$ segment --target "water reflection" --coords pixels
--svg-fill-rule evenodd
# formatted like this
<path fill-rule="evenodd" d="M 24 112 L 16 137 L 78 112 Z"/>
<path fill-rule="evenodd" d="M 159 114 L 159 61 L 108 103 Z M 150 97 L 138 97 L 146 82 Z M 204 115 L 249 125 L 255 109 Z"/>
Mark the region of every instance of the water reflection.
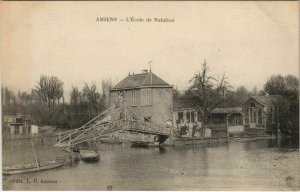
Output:
<path fill-rule="evenodd" d="M 166 149 L 164 147 L 160 146 L 158 147 L 160 154 L 162 154 L 166 153 Z"/>
<path fill-rule="evenodd" d="M 233 142 L 228 144 L 224 144 L 208 146 L 189 146 L 167 147 L 139 148 L 133 148 L 128 145 L 114 144 L 101 144 L 100 148 L 102 152 L 101 160 L 97 163 L 89 164 L 82 162 L 75 164 L 70 167 L 66 166 L 59 169 L 15 176 L 3 177 L 4 189 L 25 190 L 106 190 L 108 186 L 112 186 L 112 190 L 250 190 L 293 190 L 300 189 L 300 182 L 298 170 L 300 169 L 299 160 L 299 152 L 295 149 L 298 145 L 292 142 L 266 139 L 246 142 Z M 20 141 L 16 142 L 7 142 L 3 149 L 3 163 L 28 162 L 34 162 L 33 154 L 28 141 Z M 40 160 L 50 160 L 65 153 L 58 148 L 54 147 L 55 139 L 45 139 L 43 142 L 36 140 L 36 149 Z M 27 185 L 9 182 L 12 178 L 31 179 L 37 178 L 48 179 L 54 179 L 59 182 L 54 185 L 47 184 Z M 94 147 L 93 142 L 82 145 L 82 147 Z"/>
<path fill-rule="evenodd" d="M 283 150 L 287 149 L 288 150 L 295 150 L 299 149 L 299 142 L 298 140 L 282 139 L 261 139 L 259 140 L 243 142 L 245 143 L 245 150 L 249 150 L 265 148 L 275 148 Z"/>

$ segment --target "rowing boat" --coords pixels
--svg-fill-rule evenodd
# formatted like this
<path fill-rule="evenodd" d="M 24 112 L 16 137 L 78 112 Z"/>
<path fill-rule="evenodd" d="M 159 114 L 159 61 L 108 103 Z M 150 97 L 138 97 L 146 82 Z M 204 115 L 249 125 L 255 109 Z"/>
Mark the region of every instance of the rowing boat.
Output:
<path fill-rule="evenodd" d="M 98 152 L 91 150 L 80 150 L 80 155 L 82 160 L 89 161 L 98 161 L 100 158 L 100 154 Z"/>
<path fill-rule="evenodd" d="M 21 174 L 22 173 L 34 172 L 39 171 L 51 169 L 59 167 L 63 165 L 63 161 L 47 161 L 42 163 L 41 163 L 37 165 L 36 163 L 32 163 L 20 165 L 16 165 L 12 166 L 3 167 L 2 172 L 5 175 Z"/>

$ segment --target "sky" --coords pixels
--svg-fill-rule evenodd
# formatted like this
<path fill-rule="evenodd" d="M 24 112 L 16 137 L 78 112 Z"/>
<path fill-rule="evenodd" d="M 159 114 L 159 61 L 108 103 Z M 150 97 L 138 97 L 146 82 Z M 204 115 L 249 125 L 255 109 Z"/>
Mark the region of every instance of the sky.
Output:
<path fill-rule="evenodd" d="M 124 78 L 130 73 L 139 73 L 144 69 L 149 69 L 149 62 L 154 73 L 181 91 L 186 89 L 192 76 L 201 69 L 202 63 L 206 60 L 211 76 L 220 77 L 224 74 L 228 77 L 230 84 L 235 88 L 242 85 L 251 90 L 255 87 L 261 89 L 269 77 L 274 74 L 286 75 L 291 74 L 298 77 L 299 67 L 299 1 L 285 2 L 281 1 L 253 2 L 249 1 L 217 2 L 112 2 L 59 2 L 0 2 L 0 42 L 1 84 L 15 91 L 30 91 L 35 85 L 41 75 L 56 76 L 64 82 L 65 97 L 68 97 L 72 85 L 81 88 L 85 82 L 90 83 L 95 82 L 100 88 L 102 80 L 111 79 L 115 84 Z M 97 22 L 97 17 L 116 17 L 121 20 L 132 17 L 139 18 L 172 18 L 176 22 Z"/>

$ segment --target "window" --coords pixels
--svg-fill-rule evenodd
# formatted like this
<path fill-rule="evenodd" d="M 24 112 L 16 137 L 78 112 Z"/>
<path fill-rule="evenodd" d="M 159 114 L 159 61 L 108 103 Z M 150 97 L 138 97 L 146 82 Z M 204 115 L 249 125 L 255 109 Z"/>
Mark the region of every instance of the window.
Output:
<path fill-rule="evenodd" d="M 202 118 L 203 120 L 203 115 L 202 111 L 198 111 L 197 114 L 197 121 L 201 122 Z"/>
<path fill-rule="evenodd" d="M 142 97 L 142 101 L 141 99 L 142 106 L 148 105 L 152 105 L 152 94 L 151 89 L 143 89 L 141 90 L 142 92 L 141 91 Z"/>
<path fill-rule="evenodd" d="M 191 113 L 191 122 L 193 122 L 194 124 L 195 120 L 195 112 L 193 110 Z"/>
<path fill-rule="evenodd" d="M 259 109 L 258 114 L 258 123 L 261 124 L 262 124 L 262 109 Z"/>
<path fill-rule="evenodd" d="M 131 104 L 132 106 L 136 106 L 136 90 L 132 90 L 131 100 Z"/>
<path fill-rule="evenodd" d="M 177 124 L 179 124 L 182 119 L 183 122 L 183 112 L 178 112 L 177 117 L 178 117 L 177 120 Z"/>
<path fill-rule="evenodd" d="M 111 92 L 110 95 L 110 99 L 111 103 L 116 103 L 118 100 L 118 92 Z"/>
<path fill-rule="evenodd" d="M 190 123 L 190 112 L 186 112 L 186 117 L 187 123 Z"/>

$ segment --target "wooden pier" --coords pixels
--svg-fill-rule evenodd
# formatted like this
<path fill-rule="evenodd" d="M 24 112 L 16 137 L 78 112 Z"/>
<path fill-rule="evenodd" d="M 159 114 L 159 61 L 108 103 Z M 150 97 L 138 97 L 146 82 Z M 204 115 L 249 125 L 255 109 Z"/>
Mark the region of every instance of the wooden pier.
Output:
<path fill-rule="evenodd" d="M 209 145 L 217 143 L 227 143 L 231 140 L 230 139 L 229 137 L 218 137 L 202 138 L 183 137 L 179 138 L 174 138 L 172 141 L 172 145 L 176 146 L 177 145 L 202 145 L 204 144 Z"/>

